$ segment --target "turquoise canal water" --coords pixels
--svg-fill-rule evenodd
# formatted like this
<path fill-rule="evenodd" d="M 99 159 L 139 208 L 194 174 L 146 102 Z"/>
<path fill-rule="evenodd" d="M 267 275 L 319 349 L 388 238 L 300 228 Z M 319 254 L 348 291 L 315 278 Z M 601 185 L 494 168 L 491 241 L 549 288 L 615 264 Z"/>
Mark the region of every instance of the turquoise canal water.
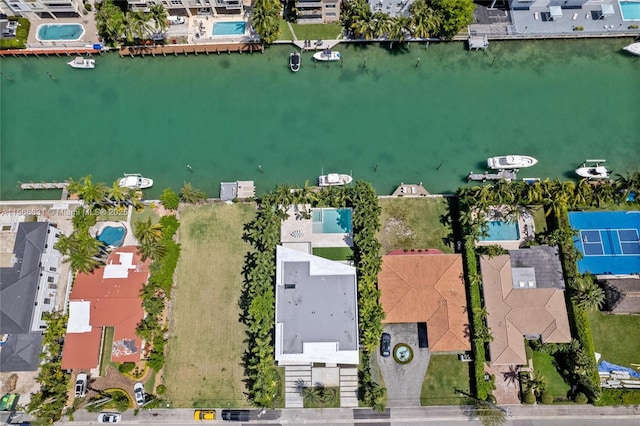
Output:
<path fill-rule="evenodd" d="M 147 198 L 157 197 L 166 186 L 178 190 L 185 180 L 217 197 L 220 181 L 255 180 L 259 193 L 282 183 L 296 184 L 313 183 L 322 172 L 352 173 L 355 179 L 370 180 L 380 194 L 389 194 L 397 184 L 422 182 L 431 193 L 450 192 L 463 185 L 469 171 L 484 171 L 488 156 L 511 154 L 533 155 L 540 163 L 519 173 L 520 177 L 574 177 L 573 170 L 586 158 L 605 158 L 614 173 L 638 169 L 640 154 L 640 60 L 620 50 L 630 39 L 597 40 L 493 42 L 486 52 L 467 52 L 462 43 L 415 45 L 398 52 L 372 45 L 339 46 L 344 62 L 314 64 L 310 53 L 304 53 L 301 71 L 295 74 L 288 71 L 289 46 L 271 47 L 265 53 L 177 57 L 120 58 L 116 53 L 97 57 L 95 70 L 76 70 L 65 65 L 69 58 L 2 58 L 1 99 L 1 199 L 59 197 L 59 192 L 20 191 L 17 182 L 62 180 L 92 174 L 95 180 L 111 183 L 125 173 L 141 173 L 156 181 Z"/>

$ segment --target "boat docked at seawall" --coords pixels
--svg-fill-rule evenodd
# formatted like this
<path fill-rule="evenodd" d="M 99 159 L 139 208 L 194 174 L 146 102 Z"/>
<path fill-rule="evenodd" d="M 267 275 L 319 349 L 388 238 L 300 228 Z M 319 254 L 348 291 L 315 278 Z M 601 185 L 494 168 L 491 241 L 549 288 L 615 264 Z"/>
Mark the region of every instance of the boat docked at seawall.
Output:
<path fill-rule="evenodd" d="M 292 72 L 296 72 L 299 71 L 301 63 L 301 55 L 297 52 L 291 52 L 289 58 L 289 66 Z"/>
<path fill-rule="evenodd" d="M 636 42 L 624 47 L 623 50 L 630 52 L 630 53 L 635 55 L 640 56 L 640 42 Z"/>
<path fill-rule="evenodd" d="M 514 155 L 507 155 L 505 156 L 500 156 L 492 157 L 487 159 L 487 164 L 489 168 L 497 170 L 504 169 L 518 169 L 523 168 L 530 167 L 536 164 L 538 160 L 530 156 Z"/>
<path fill-rule="evenodd" d="M 576 174 L 584 178 L 591 179 L 608 179 L 611 172 L 605 167 L 607 166 L 600 165 L 607 160 L 599 159 L 587 159 L 580 167 L 575 170 Z"/>
<path fill-rule="evenodd" d="M 331 51 L 330 49 L 325 49 L 325 50 L 318 52 L 316 52 L 313 56 L 314 59 L 318 61 L 337 61 L 341 60 L 341 56 L 339 52 L 335 51 Z"/>
<path fill-rule="evenodd" d="M 346 185 L 352 182 L 353 178 L 348 174 L 344 174 L 330 173 L 331 174 L 323 175 L 319 176 L 318 181 L 319 186 L 321 187 Z"/>
<path fill-rule="evenodd" d="M 95 68 L 95 60 L 82 57 L 83 56 L 77 56 L 71 61 L 66 63 L 73 68 L 82 69 L 91 69 Z"/>
<path fill-rule="evenodd" d="M 124 174 L 124 177 L 119 180 L 119 187 L 123 188 L 134 189 L 143 189 L 150 188 L 153 184 L 153 179 L 143 177 L 141 174 Z"/>

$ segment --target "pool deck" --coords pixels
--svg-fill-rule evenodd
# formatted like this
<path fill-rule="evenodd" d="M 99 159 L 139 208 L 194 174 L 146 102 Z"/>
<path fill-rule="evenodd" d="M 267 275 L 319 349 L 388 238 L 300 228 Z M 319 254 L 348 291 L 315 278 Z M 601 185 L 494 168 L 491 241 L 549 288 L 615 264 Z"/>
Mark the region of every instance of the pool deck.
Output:
<path fill-rule="evenodd" d="M 299 212 L 305 209 L 309 211 L 310 205 L 303 206 L 291 206 L 287 211 L 289 217 L 282 222 L 281 229 L 281 243 L 310 243 L 312 247 L 353 247 L 353 237 L 352 233 L 347 234 L 343 233 L 313 233 L 313 222 L 311 218 L 307 219 L 303 218 Z"/>
<path fill-rule="evenodd" d="M 89 230 L 89 234 L 93 237 L 97 237 L 101 230 L 108 226 L 119 227 L 123 225 L 126 227 L 126 232 L 124 240 L 122 246 L 138 246 L 138 240 L 134 237 L 131 225 L 126 221 L 99 221 L 93 226 Z"/>
<path fill-rule="evenodd" d="M 518 218 L 519 236 L 519 240 L 489 241 L 476 241 L 476 247 L 479 247 L 495 245 L 499 246 L 507 250 L 515 250 L 520 248 L 524 242 L 535 238 L 535 227 L 533 217 L 528 211 L 525 210 L 521 212 Z M 496 207 L 493 210 L 504 210 L 506 206 Z M 490 217 L 487 220 L 499 220 Z"/>

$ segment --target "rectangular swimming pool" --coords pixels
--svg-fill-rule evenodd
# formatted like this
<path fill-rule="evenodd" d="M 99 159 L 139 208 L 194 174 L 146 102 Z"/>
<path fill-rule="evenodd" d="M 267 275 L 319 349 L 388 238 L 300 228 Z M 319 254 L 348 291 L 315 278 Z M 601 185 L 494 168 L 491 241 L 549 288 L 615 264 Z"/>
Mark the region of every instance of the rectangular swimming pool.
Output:
<path fill-rule="evenodd" d="M 518 223 L 514 222 L 500 221 L 488 221 L 489 230 L 488 231 L 488 236 L 481 238 L 481 241 L 516 241 L 520 239 L 520 233 Z"/>
<path fill-rule="evenodd" d="M 229 35 L 244 35 L 246 28 L 246 21 L 234 21 L 232 22 L 220 22 L 214 23 L 212 35 L 216 36 Z"/>
<path fill-rule="evenodd" d="M 85 32 L 84 27 L 80 24 L 72 23 L 70 24 L 42 24 L 38 26 L 36 34 L 37 41 L 73 41 L 81 39 Z"/>
<path fill-rule="evenodd" d="M 312 232 L 315 234 L 335 234 L 352 233 L 352 225 L 351 220 L 352 212 L 350 208 L 342 208 L 338 209 L 334 208 L 323 208 L 319 209 L 312 209 Z"/>
<path fill-rule="evenodd" d="M 636 20 L 640 20 L 640 1 L 633 1 L 627 0 L 625 1 L 619 1 L 620 8 L 622 15 L 624 21 Z"/>
<path fill-rule="evenodd" d="M 572 228 L 577 231 L 574 243 L 577 250 L 581 252 L 583 256 L 578 262 L 578 268 L 581 273 L 605 274 L 634 274 L 640 272 L 640 211 L 618 211 L 614 212 L 569 212 L 569 220 Z"/>

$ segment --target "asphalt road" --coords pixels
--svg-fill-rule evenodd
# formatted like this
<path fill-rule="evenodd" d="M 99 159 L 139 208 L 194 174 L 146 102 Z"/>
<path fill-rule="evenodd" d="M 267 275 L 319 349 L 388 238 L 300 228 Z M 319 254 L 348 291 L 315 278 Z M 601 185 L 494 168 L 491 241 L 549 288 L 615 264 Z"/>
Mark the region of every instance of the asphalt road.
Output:
<path fill-rule="evenodd" d="M 251 410 L 251 422 L 232 422 L 236 425 L 245 424 L 254 426 L 265 425 L 356 425 L 381 426 L 438 424 L 455 425 L 482 425 L 470 416 L 470 411 L 464 407 L 417 407 L 413 408 L 389 409 L 382 413 L 374 412 L 367 409 L 299 409 L 269 410 L 258 418 L 259 410 Z M 523 426 L 536 425 L 587 426 L 605 425 L 622 426 L 638 426 L 640 422 L 640 407 L 602 407 L 567 405 L 546 406 L 542 405 L 530 406 L 519 405 L 508 407 L 507 425 Z M 193 421 L 193 409 L 182 409 L 140 411 L 136 417 L 132 410 L 122 414 L 122 424 L 143 425 L 170 424 L 178 426 L 204 423 Z M 80 411 L 75 413 L 73 422 L 56 422 L 60 426 L 80 426 L 97 424 L 97 414 Z M 213 424 L 230 423 L 220 420 L 208 423 Z"/>

